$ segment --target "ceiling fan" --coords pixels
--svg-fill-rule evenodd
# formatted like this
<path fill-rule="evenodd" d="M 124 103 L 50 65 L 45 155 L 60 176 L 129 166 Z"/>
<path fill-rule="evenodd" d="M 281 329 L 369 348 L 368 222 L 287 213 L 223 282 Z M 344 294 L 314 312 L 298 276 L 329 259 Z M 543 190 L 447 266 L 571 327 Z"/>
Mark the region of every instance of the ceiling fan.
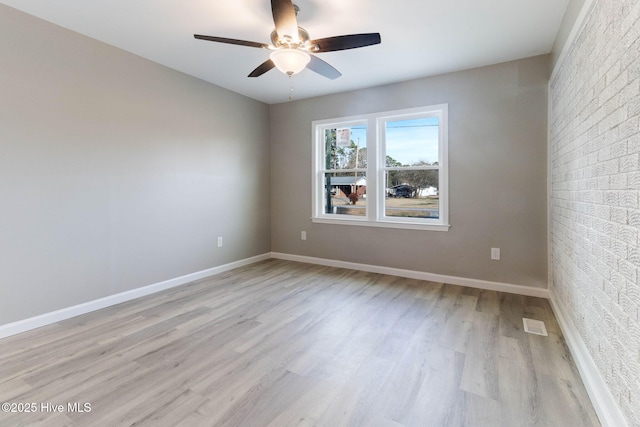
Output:
<path fill-rule="evenodd" d="M 306 30 L 298 26 L 296 17 L 299 9 L 291 0 L 271 0 L 271 6 L 275 29 L 271 34 L 271 44 L 220 37 L 194 34 L 194 38 L 198 39 L 230 44 L 266 49 L 271 51 L 270 58 L 250 73 L 247 77 L 258 77 L 275 67 L 284 73 L 290 76 L 307 68 L 329 79 L 336 79 L 342 75 L 338 70 L 312 53 L 319 53 L 337 51 L 363 47 L 381 43 L 380 33 L 371 33 L 344 35 L 312 40 Z"/>

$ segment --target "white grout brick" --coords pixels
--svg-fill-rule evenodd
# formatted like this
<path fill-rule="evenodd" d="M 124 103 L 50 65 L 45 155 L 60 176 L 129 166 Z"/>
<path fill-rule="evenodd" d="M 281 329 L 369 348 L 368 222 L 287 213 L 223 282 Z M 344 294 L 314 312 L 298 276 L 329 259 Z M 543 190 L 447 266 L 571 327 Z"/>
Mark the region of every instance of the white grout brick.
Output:
<path fill-rule="evenodd" d="M 556 293 L 567 308 L 597 366 L 630 425 L 640 425 L 640 137 L 640 3 L 636 0 L 600 0 L 595 5 L 582 32 L 550 82 L 549 152 L 551 184 L 551 218 L 550 222 L 552 273 Z"/>
<path fill-rule="evenodd" d="M 628 176 L 625 174 L 614 174 L 610 176 L 609 185 L 612 190 L 626 190 L 628 187 Z M 624 205 L 622 200 L 624 194 L 616 191 L 618 200 L 617 205 L 620 206 Z"/>
<path fill-rule="evenodd" d="M 611 207 L 611 221 L 615 222 L 619 224 L 628 224 L 629 219 L 628 213 L 628 209 L 617 207 Z M 620 198 L 618 194 L 618 196 L 615 200 L 617 205 L 619 205 Z"/>
<path fill-rule="evenodd" d="M 636 210 L 630 210 L 629 213 L 629 225 L 633 227 L 640 228 L 640 211 Z"/>

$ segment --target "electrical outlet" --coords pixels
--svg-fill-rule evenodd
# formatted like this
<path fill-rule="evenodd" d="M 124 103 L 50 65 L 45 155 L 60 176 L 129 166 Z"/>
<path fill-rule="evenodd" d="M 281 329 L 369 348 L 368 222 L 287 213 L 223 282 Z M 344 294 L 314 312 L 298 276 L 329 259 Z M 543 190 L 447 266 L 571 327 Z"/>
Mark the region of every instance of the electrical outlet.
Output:
<path fill-rule="evenodd" d="M 217 240 L 217 247 L 219 248 L 223 246 L 223 237 L 218 237 Z"/>
<path fill-rule="evenodd" d="M 307 240 L 307 236 L 306 231 L 301 231 L 301 240 Z"/>
<path fill-rule="evenodd" d="M 500 260 L 500 248 L 491 248 L 491 259 L 494 260 Z"/>

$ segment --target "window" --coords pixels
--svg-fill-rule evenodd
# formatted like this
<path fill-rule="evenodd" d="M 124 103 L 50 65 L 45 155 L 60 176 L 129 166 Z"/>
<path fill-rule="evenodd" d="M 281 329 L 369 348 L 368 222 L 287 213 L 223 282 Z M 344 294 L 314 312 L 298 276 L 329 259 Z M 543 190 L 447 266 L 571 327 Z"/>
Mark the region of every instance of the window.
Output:
<path fill-rule="evenodd" d="M 447 141 L 447 104 L 429 107 L 381 113 L 358 117 L 317 121 L 313 122 L 314 139 L 313 162 L 313 222 L 435 230 L 448 230 Z"/>

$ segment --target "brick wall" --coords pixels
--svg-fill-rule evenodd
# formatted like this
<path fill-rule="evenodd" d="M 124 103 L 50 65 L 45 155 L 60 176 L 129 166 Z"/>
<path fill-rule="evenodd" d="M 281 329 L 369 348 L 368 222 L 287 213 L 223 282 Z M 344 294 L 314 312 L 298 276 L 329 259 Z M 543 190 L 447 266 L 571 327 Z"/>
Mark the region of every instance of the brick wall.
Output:
<path fill-rule="evenodd" d="M 551 236 L 552 278 L 554 290 L 580 334 L 600 372 L 630 425 L 640 427 L 640 90 L 640 2 L 636 0 L 597 0 L 583 30 L 555 71 L 550 82 L 551 109 L 550 113 L 551 209 Z"/>

